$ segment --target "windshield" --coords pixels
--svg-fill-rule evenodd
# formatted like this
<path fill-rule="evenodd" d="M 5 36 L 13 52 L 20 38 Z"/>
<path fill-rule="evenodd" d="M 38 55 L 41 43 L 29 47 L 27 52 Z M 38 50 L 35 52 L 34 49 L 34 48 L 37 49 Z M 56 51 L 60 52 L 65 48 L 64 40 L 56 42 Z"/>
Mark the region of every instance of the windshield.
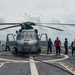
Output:
<path fill-rule="evenodd" d="M 23 33 L 19 33 L 17 36 L 17 40 L 20 40 L 24 38 L 24 34 Z"/>
<path fill-rule="evenodd" d="M 35 33 L 32 31 L 26 31 L 19 33 L 17 36 L 17 40 L 20 40 L 24 38 L 26 40 L 34 40 L 35 38 Z"/>
<path fill-rule="evenodd" d="M 25 40 L 34 40 L 35 39 L 35 35 L 33 31 L 26 31 L 28 32 L 24 32 L 25 38 Z"/>

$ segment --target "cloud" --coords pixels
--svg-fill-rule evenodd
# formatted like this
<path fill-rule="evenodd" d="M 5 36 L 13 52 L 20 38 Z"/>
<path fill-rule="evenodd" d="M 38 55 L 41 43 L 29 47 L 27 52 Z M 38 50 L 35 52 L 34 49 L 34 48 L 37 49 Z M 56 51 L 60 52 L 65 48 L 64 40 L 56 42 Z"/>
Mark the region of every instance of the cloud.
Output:
<path fill-rule="evenodd" d="M 37 23 L 53 22 L 68 23 L 75 23 L 75 1 L 73 0 L 55 0 L 57 1 L 53 0 L 10 0 L 4 1 L 6 0 L 0 0 L 0 10 L 2 13 L 2 14 L 0 13 L 1 17 L 0 15 L 0 22 L 20 22 L 33 21 Z M 54 40 L 56 36 L 62 37 L 61 36 L 64 38 L 63 36 L 71 38 L 70 37 L 70 36 L 74 37 L 75 29 L 75 27 L 65 26 L 59 26 L 47 25 L 50 26 L 63 29 L 66 31 L 62 32 L 59 32 L 55 30 L 50 29 L 41 27 L 34 27 L 37 28 L 39 31 L 39 33 L 47 33 L 50 38 L 51 36 Z M 0 32 L 0 36 L 1 34 L 3 37 L 4 32 L 6 35 L 7 33 L 12 31 L 12 33 L 16 33 L 15 32 L 16 29 L 18 30 L 19 28 L 14 28 L 12 29 L 11 29 Z M 1 27 L 3 27 L 2 25 Z M 1 39 L 3 39 L 2 37 Z"/>

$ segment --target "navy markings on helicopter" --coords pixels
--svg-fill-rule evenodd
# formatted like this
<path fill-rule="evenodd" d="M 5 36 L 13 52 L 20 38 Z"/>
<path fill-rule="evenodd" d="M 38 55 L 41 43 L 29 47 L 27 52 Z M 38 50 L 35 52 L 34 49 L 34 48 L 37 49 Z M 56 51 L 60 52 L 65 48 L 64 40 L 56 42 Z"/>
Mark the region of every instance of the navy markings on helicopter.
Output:
<path fill-rule="evenodd" d="M 18 31 L 15 32 L 17 33 L 16 40 L 15 39 L 13 34 L 9 34 L 8 33 L 6 42 L 8 46 L 13 46 L 13 48 L 16 53 L 23 52 L 30 53 L 31 52 L 35 52 L 40 53 L 41 51 L 41 47 L 39 43 L 41 40 L 40 39 L 43 34 L 39 35 L 41 36 L 40 37 L 39 39 L 38 30 L 33 28 L 33 26 L 40 26 L 53 29 L 60 31 L 65 31 L 61 29 L 48 26 L 39 25 L 42 23 L 39 23 L 29 22 L 25 22 L 23 23 L 0 23 L 0 25 L 12 25 L 14 26 L 4 27 L 6 28 L 1 28 L 0 31 L 3 30 L 16 27 L 21 26 L 21 29 Z M 51 24 L 56 25 L 68 25 L 75 26 L 75 24 L 69 24 L 55 23 L 43 23 L 44 24 L 49 24 L 53 25 Z M 12 35 L 13 39 L 14 39 L 13 43 L 10 41 L 9 40 L 9 35 Z M 45 34 L 43 35 L 46 35 L 46 40 L 47 42 L 48 38 L 47 34 Z M 10 44 L 11 42 L 12 44 Z"/>

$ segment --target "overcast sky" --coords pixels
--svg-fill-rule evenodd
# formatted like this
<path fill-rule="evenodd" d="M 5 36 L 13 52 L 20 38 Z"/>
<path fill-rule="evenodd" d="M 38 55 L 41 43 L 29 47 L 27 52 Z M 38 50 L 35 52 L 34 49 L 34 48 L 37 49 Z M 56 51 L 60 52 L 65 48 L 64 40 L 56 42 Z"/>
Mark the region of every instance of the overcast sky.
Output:
<path fill-rule="evenodd" d="M 0 0 L 0 20 L 1 24 L 3 22 L 20 22 L 33 21 L 39 23 L 37 22 L 43 23 L 41 22 L 45 23 L 48 22 L 63 23 L 75 23 L 75 1 L 73 0 Z M 66 36 L 69 40 L 70 41 L 72 41 L 74 39 L 75 35 L 75 27 L 69 26 L 56 26 L 54 27 L 60 28 L 66 30 L 62 32 L 61 32 L 54 30 L 50 29 L 46 28 L 48 29 L 44 28 L 36 27 L 39 31 L 39 33 L 47 33 L 49 38 L 50 37 L 51 37 L 53 41 L 57 36 L 63 41 Z M 15 33 L 15 30 L 17 30 L 20 28 L 14 28 L 12 29 L 7 30 L 3 31 L 0 31 L 0 40 L 5 40 L 6 35 L 10 32 L 11 33 Z M 0 28 L 4 27 L 6 26 L 0 26 Z M 55 26 L 50 25 L 53 27 Z"/>

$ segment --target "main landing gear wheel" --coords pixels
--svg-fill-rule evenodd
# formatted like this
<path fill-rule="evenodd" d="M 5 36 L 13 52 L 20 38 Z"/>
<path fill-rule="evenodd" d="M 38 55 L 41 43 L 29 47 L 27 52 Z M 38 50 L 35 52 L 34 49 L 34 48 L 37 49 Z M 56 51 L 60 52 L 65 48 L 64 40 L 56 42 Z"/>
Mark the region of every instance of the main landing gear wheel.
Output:
<path fill-rule="evenodd" d="M 41 47 L 38 48 L 38 53 L 41 53 Z"/>
<path fill-rule="evenodd" d="M 14 55 L 17 55 L 18 53 L 18 51 L 16 47 L 14 47 L 12 51 L 13 56 Z"/>

